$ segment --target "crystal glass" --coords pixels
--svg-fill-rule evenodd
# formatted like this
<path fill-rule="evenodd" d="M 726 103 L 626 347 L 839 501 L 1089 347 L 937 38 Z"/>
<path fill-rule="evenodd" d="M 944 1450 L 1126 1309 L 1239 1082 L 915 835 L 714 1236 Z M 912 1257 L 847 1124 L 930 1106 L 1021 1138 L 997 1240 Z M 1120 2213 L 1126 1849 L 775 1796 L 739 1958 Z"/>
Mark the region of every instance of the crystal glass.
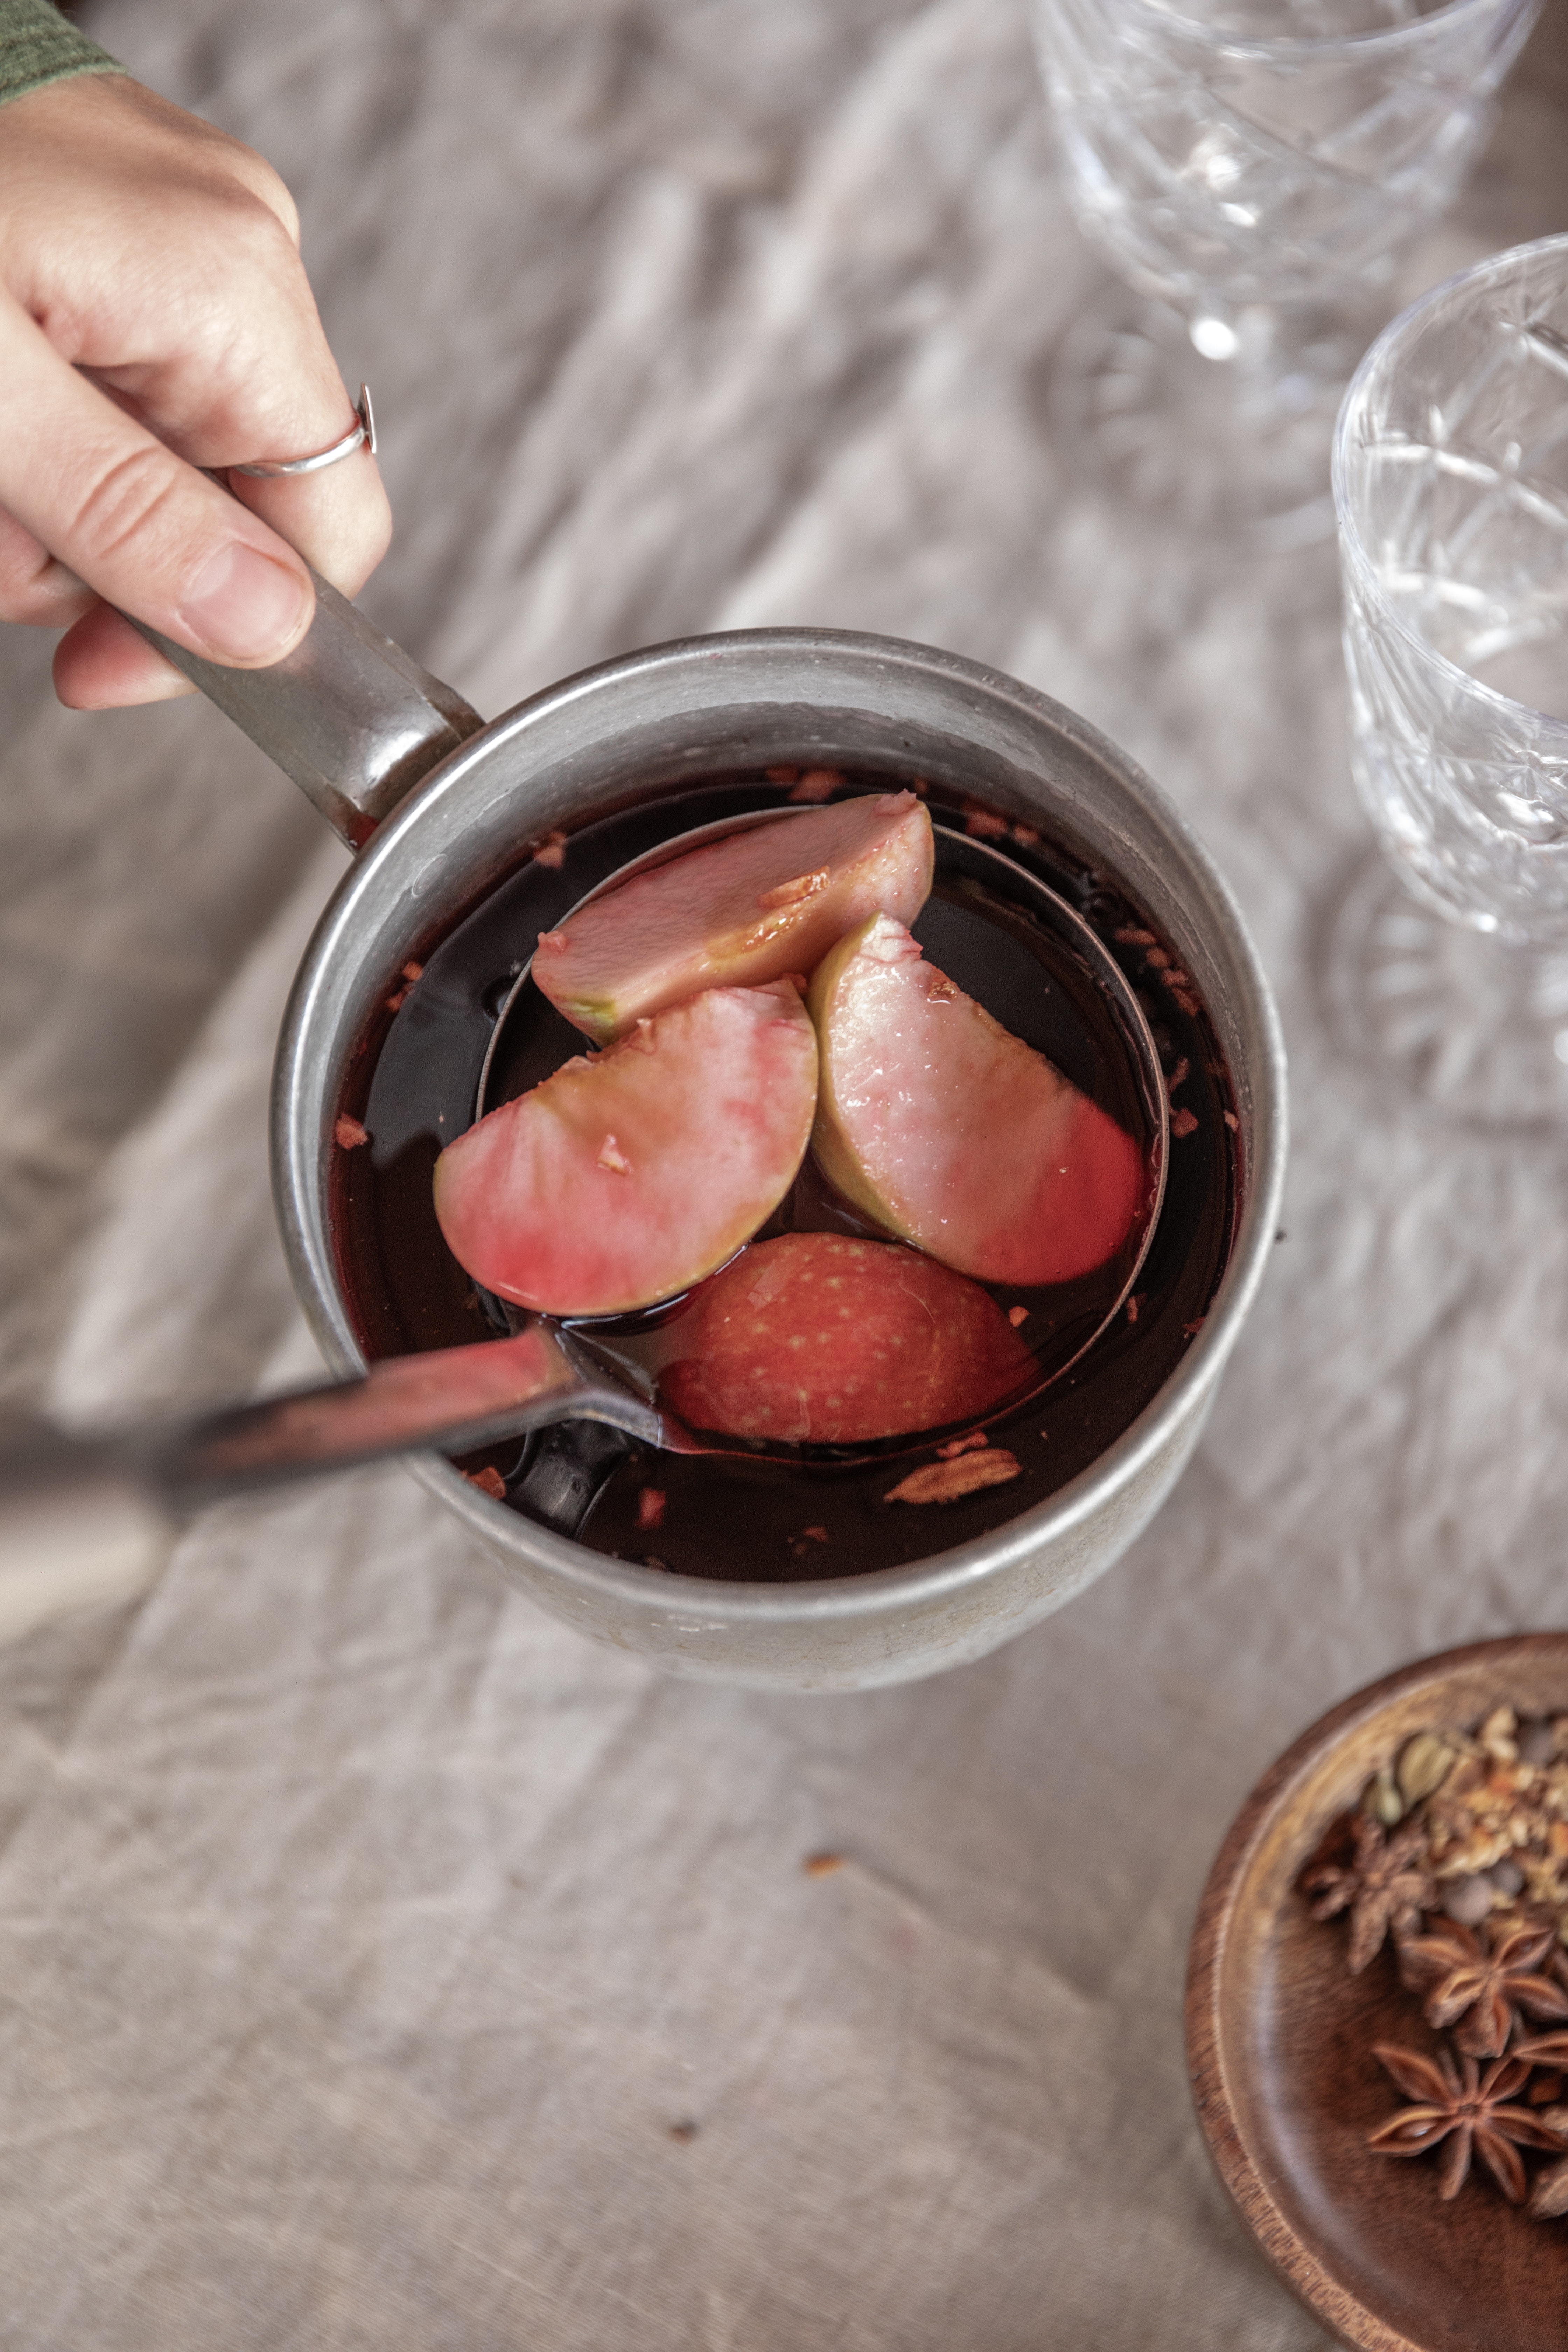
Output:
<path fill-rule="evenodd" d="M 1333 478 L 1344 584 L 1344 647 L 1351 690 L 1352 772 L 1384 856 L 1361 877 L 1339 911 L 1328 971 L 1342 1030 L 1380 1067 L 1455 1117 L 1505 1129 L 1568 1120 L 1568 236 L 1507 251 L 1447 282 L 1393 322 L 1366 355 L 1347 394 L 1335 438 Z"/>
<path fill-rule="evenodd" d="M 1086 237 L 1123 281 L 1080 320 L 1064 347 L 1052 392 L 1056 423 L 1077 456 L 1116 492 L 1188 526 L 1252 529 L 1289 542 L 1331 529 L 1327 471 L 1333 421 L 1346 379 L 1386 307 L 1386 290 L 1409 247 L 1454 200 L 1490 127 L 1492 97 L 1540 11 L 1535 0 L 1034 0 L 1035 21 L 1068 195 Z"/>

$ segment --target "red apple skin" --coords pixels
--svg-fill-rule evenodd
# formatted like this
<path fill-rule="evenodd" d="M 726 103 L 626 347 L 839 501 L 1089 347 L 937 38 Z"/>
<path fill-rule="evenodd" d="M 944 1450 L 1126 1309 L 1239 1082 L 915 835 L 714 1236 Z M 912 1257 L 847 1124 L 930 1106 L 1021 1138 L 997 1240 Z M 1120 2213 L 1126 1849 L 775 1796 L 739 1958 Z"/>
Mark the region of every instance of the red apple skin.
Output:
<path fill-rule="evenodd" d="M 1008 1032 L 925 960 L 903 924 L 879 913 L 837 944 L 813 975 L 809 1002 L 821 1049 L 821 1077 L 813 1150 L 834 1187 L 868 1217 L 955 1269 L 983 1281 L 1025 1287 L 1063 1283 L 1095 1270 L 1121 1246 L 1148 1195 L 1149 1173 L 1140 1145 L 1040 1055 Z"/>
<path fill-rule="evenodd" d="M 982 1418 L 1026 1387 L 1037 1370 L 1033 1357 L 995 1301 L 975 1285 L 901 1245 L 824 1232 L 802 1232 L 754 1245 L 702 1287 L 678 1327 L 680 1358 L 664 1367 L 660 1386 L 671 1410 L 694 1429 L 799 1444 L 858 1444 Z"/>
<path fill-rule="evenodd" d="M 541 935 L 532 965 L 534 982 L 567 1019 L 600 1044 L 623 1035 L 637 1020 L 714 986 L 752 986 L 813 969 L 838 938 L 881 908 L 911 923 L 931 893 L 935 848 L 928 812 L 911 793 L 861 796 L 742 831 L 686 853 L 582 908 L 557 929 Z"/>
<path fill-rule="evenodd" d="M 683 1291 L 723 1264 L 773 1212 L 795 1179 L 808 1142 L 816 1084 L 816 1038 L 795 984 L 782 981 L 765 988 L 710 991 L 647 1020 L 605 1054 L 577 1057 L 529 1093 L 495 1109 L 442 1152 L 435 1171 L 435 1210 L 447 1244 L 468 1273 L 499 1296 L 535 1311 L 563 1317 L 632 1311 Z"/>

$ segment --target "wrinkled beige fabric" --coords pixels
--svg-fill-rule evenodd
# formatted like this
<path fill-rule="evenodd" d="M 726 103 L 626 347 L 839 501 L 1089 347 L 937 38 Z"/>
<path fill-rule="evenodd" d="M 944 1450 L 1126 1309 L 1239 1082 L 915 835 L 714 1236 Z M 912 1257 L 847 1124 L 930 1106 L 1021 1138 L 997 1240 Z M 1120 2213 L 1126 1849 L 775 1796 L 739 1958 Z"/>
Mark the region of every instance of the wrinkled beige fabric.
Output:
<path fill-rule="evenodd" d="M 344 377 L 374 386 L 400 537 L 367 602 L 393 632 L 487 709 L 626 646 L 716 625 L 813 620 L 924 637 L 996 662 L 1075 705 L 1143 759 L 1189 812 L 1237 888 L 1280 996 L 1294 1070 L 1296 1150 L 1287 1234 L 1194 1469 L 1131 1557 L 1071 1607 L 991 1660 L 929 1684 L 858 1699 L 769 1699 L 663 1682 L 538 1615 L 395 1468 L 201 1520 L 144 1601 L 58 1618 L 0 1649 L 0 2328 L 8 2352 L 1288 2352 L 1321 2340 L 1258 2258 L 1212 2177 L 1187 2105 L 1179 2018 L 1186 1935 L 1209 1858 L 1253 1777 L 1312 1715 L 1363 1679 L 1422 1650 L 1561 1618 L 1568 1455 L 1561 1443 L 1568 1187 L 1560 1155 L 1442 1140 L 1335 1063 L 1313 990 L 1321 910 L 1364 843 L 1345 776 L 1332 556 L 1239 559 L 1152 541 L 1075 488 L 1042 436 L 1041 373 L 1092 275 L 1055 192 L 1022 19 L 1009 0 L 119 0 L 87 25 L 150 82 L 259 145 L 289 177 Z M 0 632 L 0 1318 L 5 1391 L 82 1416 L 237 1391 L 309 1362 L 271 1228 L 262 1144 L 267 1067 L 289 971 L 342 857 L 285 784 L 204 705 L 87 719 L 51 708 L 42 646 Z M 1568 226 L 1568 68 L 1549 23 L 1459 218 L 1418 257 L 1409 290 L 1486 248 Z"/>

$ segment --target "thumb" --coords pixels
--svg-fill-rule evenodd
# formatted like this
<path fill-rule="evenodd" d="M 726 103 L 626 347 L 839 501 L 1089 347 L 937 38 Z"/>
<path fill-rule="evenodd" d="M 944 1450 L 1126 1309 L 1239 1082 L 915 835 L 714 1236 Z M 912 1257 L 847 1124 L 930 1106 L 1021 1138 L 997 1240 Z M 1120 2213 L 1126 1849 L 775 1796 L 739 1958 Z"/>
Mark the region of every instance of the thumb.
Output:
<path fill-rule="evenodd" d="M 0 504 L 56 559 L 100 596 L 194 652 L 230 667 L 265 667 L 284 656 L 303 635 L 313 612 L 313 592 L 305 564 L 260 520 L 163 446 L 65 361 L 24 309 L 0 292 Z"/>

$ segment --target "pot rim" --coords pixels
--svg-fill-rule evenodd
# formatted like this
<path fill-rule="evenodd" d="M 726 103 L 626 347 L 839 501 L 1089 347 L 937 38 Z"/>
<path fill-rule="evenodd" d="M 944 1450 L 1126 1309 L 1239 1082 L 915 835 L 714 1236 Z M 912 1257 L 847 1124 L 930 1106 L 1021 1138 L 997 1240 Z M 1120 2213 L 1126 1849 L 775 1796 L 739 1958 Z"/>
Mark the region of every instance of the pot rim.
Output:
<path fill-rule="evenodd" d="M 365 845 L 329 900 L 300 964 L 284 1015 L 274 1074 L 272 1141 L 275 1206 L 296 1293 L 331 1367 L 342 1374 L 364 1370 L 325 1240 L 300 1213 L 315 1181 L 317 1144 L 292 1107 L 321 1090 L 304 1066 L 304 1047 L 329 968 L 355 954 L 356 909 L 363 893 L 389 871 L 420 867 L 419 835 L 475 768 L 574 704 L 621 690 L 639 677 L 748 654 L 856 656 L 883 671 L 917 671 L 1010 709 L 1116 774 L 1179 841 L 1226 950 L 1238 1029 L 1246 1038 L 1252 1114 L 1244 1192 L 1229 1257 L 1204 1324 L 1174 1370 L 1128 1428 L 1089 1467 L 1031 1509 L 984 1535 L 901 1566 L 787 1583 L 667 1575 L 611 1559 L 530 1520 L 522 1522 L 530 1559 L 573 1585 L 677 1622 L 689 1612 L 702 1622 L 684 1630 L 882 1618 L 981 1586 L 1092 1519 L 1158 1455 L 1218 1376 L 1251 1307 L 1271 1253 L 1282 1197 L 1288 1147 L 1286 1060 L 1279 1021 L 1261 964 L 1230 887 L 1180 810 L 1138 763 L 1091 724 L 1047 695 L 982 663 L 916 642 L 834 628 L 784 627 L 705 634 L 637 649 L 547 686 L 492 721 L 429 772 Z M 450 1463 L 409 1456 L 415 1474 L 491 1549 L 514 1549 L 513 1514 L 479 1494 Z"/>

